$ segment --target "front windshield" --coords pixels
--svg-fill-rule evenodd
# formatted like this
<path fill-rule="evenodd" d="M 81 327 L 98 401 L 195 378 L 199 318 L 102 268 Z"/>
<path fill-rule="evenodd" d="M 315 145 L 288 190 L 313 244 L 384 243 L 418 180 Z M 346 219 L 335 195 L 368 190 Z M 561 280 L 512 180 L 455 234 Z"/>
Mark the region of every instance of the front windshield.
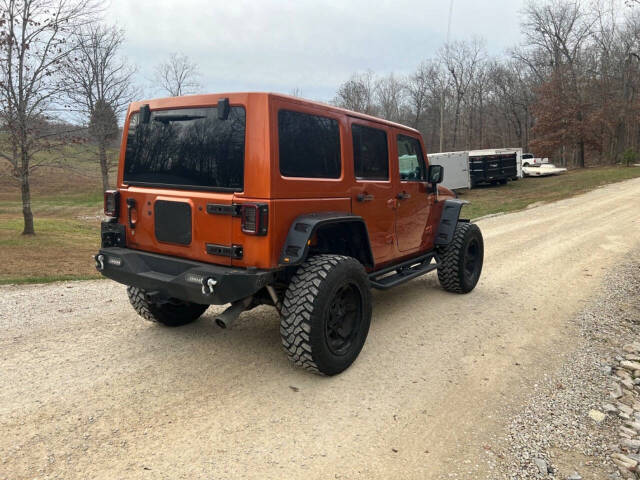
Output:
<path fill-rule="evenodd" d="M 146 124 L 140 123 L 138 113 L 132 114 L 127 137 L 124 171 L 124 182 L 133 185 L 148 185 L 174 187 L 184 187 L 241 191 L 243 187 L 245 137 L 245 108 L 232 106 L 227 120 L 218 119 L 216 107 L 164 110 L 151 112 L 150 121 Z"/>

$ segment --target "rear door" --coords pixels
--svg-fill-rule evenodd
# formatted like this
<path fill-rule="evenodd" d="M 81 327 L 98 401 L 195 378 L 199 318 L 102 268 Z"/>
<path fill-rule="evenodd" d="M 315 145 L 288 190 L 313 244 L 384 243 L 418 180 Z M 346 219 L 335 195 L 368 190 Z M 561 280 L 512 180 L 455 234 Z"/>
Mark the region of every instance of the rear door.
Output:
<path fill-rule="evenodd" d="M 235 214 L 234 193 L 244 190 L 245 107 L 232 105 L 227 119 L 218 119 L 216 107 L 194 108 L 181 108 L 152 111 L 148 122 L 141 122 L 138 113 L 133 114 L 129 124 L 121 192 L 121 213 L 127 229 L 127 245 L 132 248 L 226 265 L 230 265 L 234 254 L 232 242 L 232 219 Z"/>
<path fill-rule="evenodd" d="M 152 188 L 132 187 L 120 191 L 123 203 L 124 221 L 127 231 L 127 246 L 131 248 L 226 265 L 230 265 L 232 259 L 230 254 L 231 240 L 232 217 L 230 213 L 233 209 L 233 194 L 224 194 L 212 192 L 181 192 Z"/>
<path fill-rule="evenodd" d="M 398 247 L 398 251 L 409 253 L 422 247 L 425 240 L 432 237 L 433 232 L 429 231 L 427 226 L 431 207 L 431 201 L 426 178 L 426 166 L 420 142 L 417 137 L 397 133 L 396 138 L 396 143 L 394 147 L 395 159 L 398 165 L 399 176 L 397 180 L 397 194 L 398 204 L 395 227 Z"/>
<path fill-rule="evenodd" d="M 394 186 L 390 176 L 389 151 L 389 134 L 377 124 L 359 119 L 350 119 L 350 128 L 352 140 L 355 180 L 354 197 L 352 201 L 352 209 L 353 213 L 365 218 L 375 263 L 380 263 L 393 258 L 394 248 L 395 199 L 394 194 Z"/>

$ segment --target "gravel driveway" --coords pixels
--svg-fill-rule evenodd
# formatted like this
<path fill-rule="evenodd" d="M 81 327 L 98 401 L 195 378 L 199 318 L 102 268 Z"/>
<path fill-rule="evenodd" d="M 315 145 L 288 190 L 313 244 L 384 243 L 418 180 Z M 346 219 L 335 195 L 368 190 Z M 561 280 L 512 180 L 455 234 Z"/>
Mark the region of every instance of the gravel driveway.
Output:
<path fill-rule="evenodd" d="M 276 312 L 264 306 L 244 314 L 231 330 L 220 330 L 212 321 L 215 306 L 199 322 L 174 330 L 144 322 L 129 308 L 124 287 L 109 281 L 71 282 L 43 286 L 0 286 L 0 479 L 12 480 L 32 478 L 153 479 L 418 478 L 493 478 L 486 461 L 486 440 L 500 434 L 535 383 L 557 369 L 580 340 L 573 319 L 598 291 L 605 272 L 640 245 L 640 183 L 639 179 L 607 186 L 584 195 L 524 211 L 479 221 L 486 243 L 485 270 L 477 288 L 467 296 L 449 294 L 440 289 L 433 273 L 387 292 L 374 292 L 374 314 L 369 337 L 360 357 L 350 369 L 335 378 L 319 378 L 292 367 L 281 349 Z"/>

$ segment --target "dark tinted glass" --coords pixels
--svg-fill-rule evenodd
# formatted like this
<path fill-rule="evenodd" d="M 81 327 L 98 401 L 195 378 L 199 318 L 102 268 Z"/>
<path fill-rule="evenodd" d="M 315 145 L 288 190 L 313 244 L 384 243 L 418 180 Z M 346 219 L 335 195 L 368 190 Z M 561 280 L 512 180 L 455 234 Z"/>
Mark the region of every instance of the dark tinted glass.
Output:
<path fill-rule="evenodd" d="M 283 176 L 317 178 L 339 178 L 341 173 L 339 124 L 337 120 L 324 117 L 285 110 L 281 110 L 278 114 L 279 154 L 279 164 L 280 172 Z"/>
<path fill-rule="evenodd" d="M 241 191 L 243 187 L 244 153 L 245 147 L 245 111 L 243 107 L 232 107 L 227 120 L 218 120 L 217 109 L 213 108 L 181 109 L 152 111 L 149 123 L 140 124 L 137 113 L 132 115 L 128 132 L 125 160 L 124 175 L 124 183 L 150 185 L 195 187 Z"/>
<path fill-rule="evenodd" d="M 389 177 L 387 136 L 385 131 L 360 125 L 353 124 L 352 129 L 354 164 L 356 178 L 360 179 L 379 180 L 388 180 Z"/>
<path fill-rule="evenodd" d="M 414 138 L 402 135 L 398 135 L 397 142 L 400 179 L 406 181 L 426 181 L 425 165 L 419 141 Z"/>

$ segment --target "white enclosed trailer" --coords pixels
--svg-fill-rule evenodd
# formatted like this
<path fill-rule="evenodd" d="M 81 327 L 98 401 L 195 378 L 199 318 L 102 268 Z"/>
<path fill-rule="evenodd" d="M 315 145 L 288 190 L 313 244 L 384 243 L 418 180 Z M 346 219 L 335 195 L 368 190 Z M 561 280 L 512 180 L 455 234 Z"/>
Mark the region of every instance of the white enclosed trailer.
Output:
<path fill-rule="evenodd" d="M 428 159 L 430 164 L 440 165 L 444 167 L 444 177 L 442 185 L 450 189 L 471 188 L 469 169 L 469 152 L 465 151 L 459 152 L 448 152 L 429 154 Z"/>

